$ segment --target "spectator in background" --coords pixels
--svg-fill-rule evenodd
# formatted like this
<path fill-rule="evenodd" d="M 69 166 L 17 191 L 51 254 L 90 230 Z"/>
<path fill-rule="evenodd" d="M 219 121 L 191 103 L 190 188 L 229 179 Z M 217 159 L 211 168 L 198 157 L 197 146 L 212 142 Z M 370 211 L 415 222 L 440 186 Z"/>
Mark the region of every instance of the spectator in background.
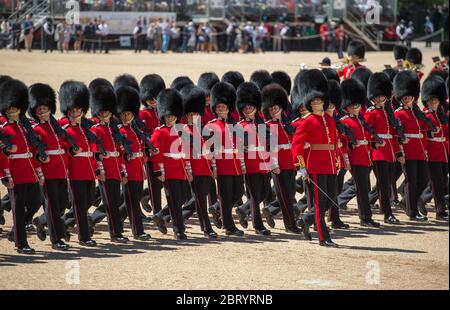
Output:
<path fill-rule="evenodd" d="M 289 25 L 286 23 L 280 32 L 280 35 L 282 39 L 282 43 L 283 51 L 284 53 L 288 53 L 290 51 L 291 35 L 292 30 L 291 30 Z"/>
<path fill-rule="evenodd" d="M 261 52 L 264 53 L 266 48 L 265 45 L 265 40 L 268 34 L 266 27 L 264 23 L 261 23 L 259 27 L 257 28 L 256 39 L 256 47 L 255 47 L 257 52 Z"/>
<path fill-rule="evenodd" d="M 92 50 L 95 54 L 95 43 L 94 39 L 95 39 L 96 26 L 93 21 L 92 18 L 84 28 L 83 35 L 84 38 L 83 49 L 85 52 L 89 52 Z"/>
<path fill-rule="evenodd" d="M 11 28 L 12 34 L 12 49 L 17 49 L 20 53 L 21 48 L 20 47 L 20 42 L 21 28 L 22 30 L 21 25 L 17 16 L 16 16 L 13 23 Z"/>
<path fill-rule="evenodd" d="M 109 53 L 108 41 L 109 29 L 108 25 L 105 21 L 103 19 L 98 27 L 98 33 L 100 37 L 100 54 L 103 50 L 106 54 Z"/>
<path fill-rule="evenodd" d="M 83 31 L 82 25 L 78 23 L 73 25 L 73 32 L 74 46 L 74 50 L 78 53 L 80 52 L 81 48 L 82 35 Z"/>
<path fill-rule="evenodd" d="M 210 50 L 211 36 L 211 32 L 212 32 L 211 28 L 208 23 L 205 23 L 203 30 L 205 35 L 205 43 L 204 49 L 208 54 Z"/>
<path fill-rule="evenodd" d="M 396 41 L 397 39 L 396 31 L 395 26 L 396 25 L 392 24 L 388 26 L 387 26 L 384 31 L 384 40 L 389 41 Z"/>
<path fill-rule="evenodd" d="M 153 40 L 154 40 L 155 51 L 159 51 L 161 50 L 162 42 L 162 33 L 161 20 L 159 20 L 159 21 L 155 23 L 155 27 Z"/>
<path fill-rule="evenodd" d="M 64 34 L 66 26 L 66 24 L 65 19 L 57 24 L 55 32 L 55 39 L 57 42 L 57 49 L 60 50 L 61 53 L 63 53 L 64 47 Z"/>
<path fill-rule="evenodd" d="M 180 37 L 180 29 L 176 26 L 176 22 L 173 22 L 170 29 L 170 50 L 174 52 L 175 52 L 178 50 Z"/>
<path fill-rule="evenodd" d="M 429 35 L 431 36 L 427 37 L 425 47 L 432 47 L 432 39 L 431 35 L 434 31 L 434 27 L 432 21 L 431 21 L 429 16 L 426 16 L 426 20 L 424 26 L 424 31 L 425 35 Z"/>
<path fill-rule="evenodd" d="M 143 28 L 140 20 L 138 20 L 133 30 L 133 34 L 134 40 L 135 49 L 134 52 L 137 53 L 137 52 L 141 53 L 143 46 L 143 44 L 142 39 L 144 38 L 143 35 Z"/>
<path fill-rule="evenodd" d="M 272 39 L 273 45 L 273 51 L 280 51 L 282 47 L 282 39 L 280 33 L 283 28 L 284 28 L 284 24 L 280 21 L 277 21 L 273 28 L 273 41 Z"/>
<path fill-rule="evenodd" d="M 153 22 L 151 22 L 148 27 L 147 30 L 146 38 L 147 40 L 147 50 L 152 53 L 153 53 L 155 49 L 154 40 L 156 28 L 156 24 Z"/>
<path fill-rule="evenodd" d="M 213 26 L 211 26 L 210 29 L 211 29 L 210 36 L 210 40 L 209 51 L 212 52 L 212 51 L 219 52 L 218 41 L 218 37 L 216 28 Z"/>
<path fill-rule="evenodd" d="M 329 28 L 327 20 L 326 18 L 324 22 L 324 23 L 321 24 L 319 30 L 321 40 L 322 44 L 322 51 L 326 51 L 329 35 L 328 36 Z"/>
<path fill-rule="evenodd" d="M 65 22 L 64 23 L 63 40 L 63 50 L 67 52 L 67 54 L 69 50 L 69 46 L 72 34 L 72 29 L 71 25 L 70 25 Z"/>
<path fill-rule="evenodd" d="M 170 43 L 170 37 L 171 39 L 170 32 L 170 26 L 168 22 L 164 20 L 161 24 L 162 40 L 162 44 L 161 51 L 162 53 L 166 53 L 168 51 Z"/>
<path fill-rule="evenodd" d="M 227 43 L 226 52 L 235 52 L 237 51 L 236 47 L 237 27 L 237 26 L 234 20 L 228 26 L 226 30 L 227 38 Z"/>
<path fill-rule="evenodd" d="M 401 44 L 404 45 L 407 37 L 407 28 L 406 23 L 404 19 L 403 18 L 397 26 L 396 29 L 396 34 L 399 39 Z"/>
<path fill-rule="evenodd" d="M 333 21 L 331 21 L 329 26 L 328 37 L 329 42 L 328 49 L 329 52 L 335 52 L 336 50 L 336 44 L 337 40 L 336 39 L 336 31 L 335 33 L 336 27 L 336 23 Z"/>
<path fill-rule="evenodd" d="M 406 46 L 410 48 L 411 48 L 411 45 L 413 37 L 414 30 L 414 26 L 412 21 L 409 21 L 408 26 L 406 30 Z"/>
<path fill-rule="evenodd" d="M 344 24 L 342 20 L 339 23 L 339 24 L 335 30 L 335 34 L 337 47 L 337 51 L 340 58 L 342 54 L 343 56 L 344 41 L 345 37 Z"/>
<path fill-rule="evenodd" d="M 50 17 L 48 17 L 43 25 L 44 37 L 43 44 L 44 42 L 44 53 L 47 53 L 48 49 L 51 52 L 53 52 L 54 46 L 53 48 L 54 42 L 54 36 L 55 32 L 54 28 L 53 21 Z"/>
<path fill-rule="evenodd" d="M 10 33 L 10 27 L 8 21 L 5 19 L 3 19 L 3 20 L 0 27 L 0 48 L 6 48 Z"/>
<path fill-rule="evenodd" d="M 23 31 L 25 39 L 25 49 L 31 52 L 32 50 L 33 37 L 34 25 L 31 19 L 31 15 L 27 15 L 23 24 Z"/>
<path fill-rule="evenodd" d="M 196 50 L 202 52 L 200 51 L 204 51 L 205 42 L 205 38 L 206 34 L 204 33 L 204 29 L 203 25 L 200 24 L 197 31 L 197 46 Z"/>

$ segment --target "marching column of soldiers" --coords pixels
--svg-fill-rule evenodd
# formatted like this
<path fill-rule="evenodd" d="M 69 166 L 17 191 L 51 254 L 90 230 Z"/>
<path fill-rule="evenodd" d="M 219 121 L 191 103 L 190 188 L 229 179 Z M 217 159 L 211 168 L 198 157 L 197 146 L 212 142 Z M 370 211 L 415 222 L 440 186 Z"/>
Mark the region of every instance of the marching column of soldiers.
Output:
<path fill-rule="evenodd" d="M 336 68 L 327 57 L 320 63 L 320 67 L 302 68 L 293 80 L 284 72 L 255 71 L 247 82 L 239 71 L 229 71 L 220 78 L 213 72 L 202 73 L 196 85 L 188 76 L 178 76 L 168 88 L 159 74 L 148 74 L 140 83 L 130 74 L 119 75 L 113 82 L 98 77 L 88 84 L 71 80 L 63 81 L 57 93 L 48 84 L 37 83 L 28 87 L 22 82 L 9 76 L 0 76 L 1 149 L 0 158 L 0 178 L 7 191 L 0 208 L 0 225 L 5 225 L 4 210 L 12 213 L 12 229 L 6 234 L 19 253 L 28 254 L 36 253 L 27 242 L 27 232 L 35 231 L 41 241 L 49 237 L 53 250 L 68 250 L 71 233 L 76 231 L 79 244 L 90 248 L 98 245 L 93 238 L 96 225 L 106 218 L 111 242 L 126 243 L 130 241 L 124 234 L 124 221 L 128 218 L 133 238 L 144 242 L 152 238 L 144 229 L 144 222 L 152 221 L 161 233 L 166 234 L 170 222 L 177 240 L 187 239 L 185 221 L 195 214 L 206 238 L 217 239 L 219 234 L 212 228 L 223 229 L 225 235 L 242 237 L 244 233 L 233 219 L 233 211 L 241 228 L 247 229 L 250 221 L 256 234 L 269 236 L 275 225 L 275 216 L 281 211 L 285 231 L 312 241 L 311 226 L 316 229 L 320 246 L 338 247 L 331 239 L 330 229 L 348 229 L 349 225 L 341 220 L 340 213 L 355 196 L 361 227 L 380 228 L 381 224 L 372 219 L 375 210 L 383 215 L 385 225 L 399 225 L 392 209 L 403 208 L 410 221 L 427 222 L 429 212 L 424 206 L 434 198 L 435 220 L 448 221 L 448 118 L 449 114 L 448 83 L 448 40 L 440 45 L 441 58 L 434 57 L 435 66 L 426 78 L 423 73 L 422 54 L 420 49 L 394 46 L 395 66 L 387 65 L 382 72 L 373 72 L 364 66 L 365 46 L 360 40 L 349 42 L 346 59 Z M 56 120 L 57 100 L 63 118 Z M 377 183 L 371 188 L 370 175 L 373 171 Z M 167 206 L 162 205 L 162 193 L 166 196 Z M 296 199 L 296 193 L 305 193 L 301 199 Z M 142 210 L 153 213 L 148 218 Z M 344 181 L 347 171 L 352 176 Z M 403 175 L 401 186 L 396 186 Z"/>

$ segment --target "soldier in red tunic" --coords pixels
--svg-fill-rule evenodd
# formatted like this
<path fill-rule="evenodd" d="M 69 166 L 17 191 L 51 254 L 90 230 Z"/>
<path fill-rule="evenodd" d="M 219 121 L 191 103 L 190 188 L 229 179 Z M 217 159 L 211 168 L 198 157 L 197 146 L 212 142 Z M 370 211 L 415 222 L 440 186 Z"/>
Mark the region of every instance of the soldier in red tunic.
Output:
<path fill-rule="evenodd" d="M 353 72 L 356 68 L 361 66 L 360 62 L 364 60 L 365 54 L 365 45 L 362 41 L 358 40 L 352 40 L 348 45 L 347 49 L 347 53 L 349 58 L 349 64 L 345 66 L 340 70 L 338 72 L 340 78 L 345 79 L 350 77 Z"/>
<path fill-rule="evenodd" d="M 68 185 L 67 181 L 69 176 L 68 165 L 68 154 L 66 150 L 69 144 L 66 139 L 69 135 L 59 125 L 52 115 L 56 112 L 56 95 L 53 89 L 49 85 L 38 83 L 30 86 L 29 91 L 29 96 L 30 102 L 29 113 L 37 122 L 33 129 L 41 140 L 46 144 L 46 153 L 50 159 L 48 163 L 42 163 L 41 166 L 45 179 L 45 183 L 43 189 L 45 197 L 45 213 L 41 216 L 34 219 L 33 222 L 37 229 L 37 235 L 40 240 L 44 241 L 46 237 L 46 233 L 44 229 L 45 225 L 48 227 L 52 248 L 56 250 L 66 250 L 70 247 L 62 241 L 62 237 L 66 237 L 66 229 L 62 217 L 68 204 Z M 72 136 L 68 138 L 72 142 Z"/>
<path fill-rule="evenodd" d="M 404 69 L 413 71 L 417 74 L 419 81 L 421 80 L 424 75 L 424 73 L 420 70 L 424 67 L 422 63 L 422 52 L 417 48 L 411 48 L 407 51 L 406 56 L 406 61 L 404 65 Z"/>
<path fill-rule="evenodd" d="M 161 125 L 160 121 L 157 115 L 157 104 L 156 99 L 160 91 L 165 90 L 165 82 L 158 74 L 148 74 L 140 81 L 140 96 L 141 102 L 144 107 L 140 111 L 140 118 L 143 122 L 149 134 L 153 134 L 154 130 Z M 162 183 L 156 176 L 154 172 L 156 170 L 150 157 L 149 156 L 146 165 L 149 198 L 154 214 L 158 213 L 161 209 L 161 191 L 163 187 Z"/>
<path fill-rule="evenodd" d="M 24 122 L 28 122 L 25 115 L 29 105 L 28 93 L 28 89 L 25 84 L 20 81 L 12 79 L 8 79 L 1 84 L 0 93 L 0 113 L 7 118 L 7 122 L 2 125 L 1 128 L 5 134 L 11 136 L 10 142 L 15 146 L 14 149 L 0 156 L 7 156 L 7 158 L 3 158 L 3 169 L 1 173 L 2 182 L 8 189 L 11 201 L 11 206 L 13 217 L 13 229 L 7 238 L 15 243 L 18 253 L 25 254 L 34 254 L 35 252 L 28 244 L 27 240 L 26 227 L 27 218 L 31 220 L 41 205 L 41 201 L 40 186 L 44 185 L 45 180 L 39 163 L 48 161 L 48 156 L 42 156 L 41 152 L 35 156 L 36 150 L 32 143 L 30 134 L 34 134 L 33 130 Z"/>
<path fill-rule="evenodd" d="M 333 247 L 337 246 L 331 239 L 324 217 L 326 210 L 330 208 L 332 203 L 336 203 L 337 189 L 337 161 L 336 152 L 338 145 L 337 133 L 334 118 L 324 113 L 329 103 L 327 80 L 321 71 L 316 69 L 301 71 L 299 77 L 296 81 L 296 85 L 301 100 L 310 113 L 301 120 L 293 139 L 292 148 L 294 162 L 298 169 L 298 174 L 305 178 L 309 178 L 308 186 L 310 209 L 303 217 L 302 226 L 306 239 L 311 240 L 309 225 L 316 223 L 321 246 Z M 305 153 L 305 143 L 309 143 L 309 151 Z"/>
<path fill-rule="evenodd" d="M 366 100 L 366 89 L 359 81 L 349 78 L 342 82 L 341 87 L 343 98 L 342 108 L 349 114 L 341 118 L 341 122 L 353 133 L 354 141 L 350 140 L 347 134 L 342 133 L 341 136 L 344 146 L 348 151 L 348 158 L 351 167 L 350 171 L 354 180 L 356 187 L 356 193 L 360 222 L 361 226 L 378 227 L 381 225 L 372 219 L 372 213 L 369 202 L 370 180 L 369 176 L 372 164 L 371 155 L 371 149 L 372 141 L 370 141 L 370 134 L 365 127 L 365 119 L 360 117 L 359 113 Z M 374 142 L 376 147 L 383 146 L 378 143 Z"/>
<path fill-rule="evenodd" d="M 425 111 L 425 115 L 431 119 L 436 128 L 440 128 L 436 134 L 431 131 L 427 131 L 427 143 L 428 165 L 429 167 L 436 212 L 436 219 L 449 221 L 448 213 L 445 208 L 445 200 L 446 188 L 448 185 L 448 160 L 449 156 L 448 143 L 446 136 L 448 137 L 448 118 L 441 109 L 441 105 L 445 102 L 447 95 L 445 82 L 440 76 L 430 76 L 423 82 L 422 89 L 421 99 L 425 107 L 429 108 Z"/>

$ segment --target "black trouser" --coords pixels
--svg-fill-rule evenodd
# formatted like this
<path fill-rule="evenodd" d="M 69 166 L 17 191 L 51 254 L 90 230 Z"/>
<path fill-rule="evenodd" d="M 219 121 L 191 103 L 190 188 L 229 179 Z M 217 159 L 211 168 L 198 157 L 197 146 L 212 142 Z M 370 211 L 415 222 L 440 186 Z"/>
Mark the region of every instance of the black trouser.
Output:
<path fill-rule="evenodd" d="M 431 180 L 430 182 L 428 182 L 427 186 L 420 196 L 420 200 L 422 200 L 425 204 L 431 202 L 431 201 L 433 198 L 433 188 Z M 432 177 L 431 173 L 431 166 L 430 169 L 430 178 Z M 444 196 L 445 198 L 445 195 Z"/>
<path fill-rule="evenodd" d="M 183 204 L 187 201 L 187 194 L 189 186 L 188 181 L 184 180 L 177 180 L 169 179 L 164 182 L 164 184 L 170 215 L 172 219 L 174 233 L 185 233 L 185 227 L 182 209 Z"/>
<path fill-rule="evenodd" d="M 19 31 L 12 34 L 12 49 L 17 49 L 17 51 L 19 51 L 21 50 L 20 45 L 20 31 Z"/>
<path fill-rule="evenodd" d="M 79 241 L 86 241 L 91 239 L 90 234 L 88 222 L 87 213 L 92 203 L 93 199 L 93 193 L 95 193 L 95 181 L 85 180 L 71 180 L 70 183 L 72 195 L 73 214 L 78 228 L 78 235 Z"/>
<path fill-rule="evenodd" d="M 140 209 L 140 199 L 142 198 L 143 190 L 143 181 L 129 181 L 124 186 L 124 191 L 123 189 L 124 195 L 125 203 L 130 223 L 132 230 L 134 236 L 138 236 L 144 234 L 144 229 L 142 219 L 142 213 Z"/>
<path fill-rule="evenodd" d="M 39 209 L 42 202 L 41 195 L 41 191 L 39 183 L 24 183 L 22 184 L 15 184 L 13 190 L 9 190 L 9 194 L 12 200 L 11 203 L 11 207 L 13 215 L 13 231 L 15 238 L 15 243 L 16 247 L 23 247 L 28 245 L 26 231 L 25 227 L 28 219 L 32 219 L 34 215 Z"/>
<path fill-rule="evenodd" d="M 355 165 L 351 165 L 351 173 L 355 183 L 356 188 L 357 200 L 359 215 L 360 220 L 364 221 L 368 220 L 372 218 L 372 214 L 369 201 L 370 179 L 369 175 L 371 168 L 366 166 Z"/>
<path fill-rule="evenodd" d="M 342 186 L 340 191 L 338 191 L 338 196 L 337 201 L 339 206 L 342 207 L 347 205 L 349 201 L 355 197 L 356 195 L 356 189 L 353 178 L 349 178 Z"/>
<path fill-rule="evenodd" d="M 389 217 L 392 213 L 390 199 L 391 190 L 393 177 L 394 177 L 395 167 L 395 163 L 391 163 L 386 161 L 373 161 L 375 175 L 377 180 L 378 199 L 379 199 L 381 213 L 384 214 L 385 218 Z"/>
<path fill-rule="evenodd" d="M 112 237 L 117 236 L 123 233 L 123 226 L 120 213 L 119 208 L 121 204 L 121 192 L 120 194 L 121 180 L 108 179 L 104 182 L 99 181 L 100 192 L 107 216 L 110 235 Z"/>
<path fill-rule="evenodd" d="M 337 190 L 338 196 L 341 192 L 342 194 L 343 188 L 345 175 L 347 172 L 347 170 L 345 169 L 340 169 L 338 173 Z M 338 204 L 339 206 L 341 205 L 339 204 Z M 339 200 L 339 195 L 338 198 Z"/>
<path fill-rule="evenodd" d="M 192 184 L 191 182 L 193 192 L 194 192 L 195 205 L 200 225 L 202 232 L 211 232 L 212 230 L 211 224 L 208 216 L 207 207 L 207 197 L 211 190 L 211 184 L 215 184 L 213 178 L 209 176 L 194 176 Z"/>
<path fill-rule="evenodd" d="M 211 206 L 217 203 L 217 188 L 216 183 L 214 178 L 210 178 L 210 188 L 208 196 L 209 200 L 209 205 Z"/>
<path fill-rule="evenodd" d="M 220 204 L 221 218 L 222 218 L 224 229 L 232 231 L 237 229 L 234 223 L 232 216 L 232 208 L 242 197 L 244 193 L 243 179 L 242 175 L 219 175 L 217 179 L 218 192 Z"/>
<path fill-rule="evenodd" d="M 336 187 L 333 189 L 329 188 L 330 192 L 331 193 L 328 193 L 329 197 L 333 200 L 331 202 L 329 198 L 327 199 L 328 203 L 328 221 L 333 222 L 331 223 L 341 222 L 339 208 L 337 202 L 337 198 L 338 190 L 337 192 L 338 179 L 338 175 L 329 175 L 330 179 L 334 178 L 335 180 L 334 181 L 330 181 L 330 184 L 335 184 L 332 186 Z"/>
<path fill-rule="evenodd" d="M 325 221 L 325 212 L 331 207 L 333 203 L 329 198 L 336 199 L 337 193 L 336 194 L 337 186 L 337 179 L 336 175 L 328 174 L 310 174 L 311 181 L 306 181 L 306 188 L 309 206 L 309 210 L 304 214 L 303 218 L 306 225 L 311 225 L 315 223 L 317 226 L 317 233 L 318 231 L 320 241 L 332 241 Z M 327 193 L 328 197 L 323 193 Z"/>
<path fill-rule="evenodd" d="M 65 233 L 65 224 L 62 217 L 68 204 L 68 185 L 66 179 L 49 179 L 45 181 L 44 189 L 45 195 L 45 215 L 39 218 L 40 224 L 48 226 L 49 234 L 51 242 L 53 243 L 62 239 Z"/>
<path fill-rule="evenodd" d="M 405 187 L 406 209 L 406 213 L 410 218 L 419 215 L 417 203 L 418 199 L 420 195 L 426 187 L 429 179 L 429 172 L 427 162 L 423 160 L 407 160 L 405 164 Z"/>
<path fill-rule="evenodd" d="M 251 214 L 252 224 L 255 229 L 261 229 L 265 227 L 262 221 L 261 213 L 260 209 L 260 205 L 264 200 L 267 193 L 267 183 L 269 183 L 269 190 L 270 188 L 269 173 L 255 173 L 244 175 L 246 186 L 247 191 L 249 198 L 249 205 Z M 246 208 L 243 205 L 238 208 Z"/>
<path fill-rule="evenodd" d="M 273 179 L 277 196 L 282 212 L 284 225 L 287 229 L 295 226 L 295 218 L 293 208 L 292 206 L 294 193 L 293 189 L 295 185 L 295 171 L 291 170 L 281 170 L 279 175 L 272 173 L 272 179 Z"/>
<path fill-rule="evenodd" d="M 54 42 L 53 35 L 49 35 L 45 34 L 44 37 L 44 50 L 46 53 L 48 49 L 49 50 L 52 52 L 54 48 L 53 46 Z"/>
<path fill-rule="evenodd" d="M 446 187 L 448 184 L 448 164 L 444 162 L 428 162 L 429 169 L 430 173 L 430 177 L 432 185 L 432 191 L 435 204 L 436 214 L 441 214 L 445 212 L 445 201 Z"/>
<path fill-rule="evenodd" d="M 163 187 L 163 185 L 161 181 L 155 175 L 152 162 L 147 162 L 146 165 L 147 175 L 147 179 L 149 191 L 150 200 L 153 211 L 153 215 L 154 214 L 158 213 L 161 209 L 161 191 Z"/>

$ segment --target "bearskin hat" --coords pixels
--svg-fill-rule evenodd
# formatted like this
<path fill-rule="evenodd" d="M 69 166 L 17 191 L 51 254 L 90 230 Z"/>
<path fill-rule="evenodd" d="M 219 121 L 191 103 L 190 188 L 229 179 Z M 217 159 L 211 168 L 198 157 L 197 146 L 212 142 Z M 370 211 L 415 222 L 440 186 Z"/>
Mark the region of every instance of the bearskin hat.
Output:
<path fill-rule="evenodd" d="M 47 106 L 53 115 L 56 111 L 56 94 L 52 87 L 47 84 L 35 83 L 29 87 L 28 91 L 29 97 L 29 110 L 28 108 L 29 113 L 34 119 L 38 119 L 36 114 L 36 110 L 38 106 L 43 105 Z"/>
<path fill-rule="evenodd" d="M 439 48 L 441 57 L 449 57 L 449 41 L 444 41 L 440 43 Z"/>
<path fill-rule="evenodd" d="M 297 87 L 293 87 L 292 92 L 291 90 L 290 101 L 292 106 L 292 110 L 295 115 L 299 116 L 298 113 L 300 107 L 304 105 L 303 104 L 300 99 L 300 97 L 298 93 Z"/>
<path fill-rule="evenodd" d="M 377 97 L 380 96 L 384 96 L 389 99 L 391 98 L 392 94 L 392 90 L 393 88 L 392 83 L 388 75 L 382 72 L 374 72 L 369 79 L 367 89 L 367 95 L 368 99 L 372 99 Z"/>
<path fill-rule="evenodd" d="M 117 88 L 116 92 L 117 103 L 115 113 L 119 114 L 123 112 L 132 112 L 135 118 L 139 117 L 140 100 L 139 93 L 134 87 L 128 86 L 123 86 L 118 89 Z"/>
<path fill-rule="evenodd" d="M 180 93 L 182 97 L 183 101 L 183 114 L 185 115 L 191 112 L 202 114 L 203 116 L 206 104 L 206 95 L 205 91 L 201 88 L 197 86 L 193 85 L 188 85 L 183 87 Z"/>
<path fill-rule="evenodd" d="M 342 95 L 340 87 L 340 85 L 336 80 L 332 79 L 328 81 L 329 97 L 330 103 L 334 105 L 336 107 L 336 111 L 341 109 L 342 101 Z"/>
<path fill-rule="evenodd" d="M 433 70 L 429 73 L 428 77 L 435 75 L 439 76 L 440 77 L 445 80 L 448 76 L 448 72 L 445 70 Z"/>
<path fill-rule="evenodd" d="M 434 75 L 429 77 L 423 82 L 421 94 L 421 99 L 425 106 L 427 101 L 436 98 L 439 100 L 440 104 L 442 104 L 446 101 L 447 93 L 445 81 L 444 79 L 437 75 Z"/>
<path fill-rule="evenodd" d="M 194 85 L 193 81 L 188 77 L 186 76 L 177 76 L 172 82 L 170 88 L 180 91 L 183 87 L 190 84 Z"/>
<path fill-rule="evenodd" d="M 178 121 L 180 120 L 183 115 L 183 100 L 180 94 L 176 89 L 170 88 L 166 88 L 160 92 L 157 98 L 157 107 L 158 117 L 163 124 L 164 122 L 164 117 L 171 115 L 176 116 Z"/>
<path fill-rule="evenodd" d="M 107 86 L 111 88 L 114 88 L 112 84 L 107 79 L 101 78 L 96 78 L 89 83 L 88 87 L 89 91 L 91 91 L 97 87 L 100 86 Z"/>
<path fill-rule="evenodd" d="M 324 74 L 328 81 L 329 80 L 334 80 L 340 83 L 340 78 L 336 70 L 332 68 L 322 68 L 321 70 L 323 74 Z"/>
<path fill-rule="evenodd" d="M 8 80 L 11 80 L 12 78 L 11 76 L 5 75 L 0 75 L 0 88 L 2 84 Z"/>
<path fill-rule="evenodd" d="M 250 77 L 250 81 L 256 84 L 260 90 L 265 86 L 273 82 L 273 79 L 269 72 L 266 70 L 257 70 L 252 73 Z"/>
<path fill-rule="evenodd" d="M 394 79 L 396 74 L 399 72 L 397 69 L 391 68 L 387 68 L 382 71 L 382 72 L 388 75 L 388 76 L 392 83 Z"/>
<path fill-rule="evenodd" d="M 89 107 L 89 90 L 83 82 L 69 80 L 62 83 L 59 90 L 60 112 L 66 116 L 69 110 L 76 107 L 81 108 L 84 114 L 87 114 Z"/>
<path fill-rule="evenodd" d="M 261 109 L 261 92 L 259 88 L 255 83 L 251 82 L 243 82 L 238 88 L 236 92 L 236 103 L 238 111 L 241 113 L 245 106 L 248 105 L 254 106 L 258 111 Z"/>
<path fill-rule="evenodd" d="M 289 96 L 292 86 L 292 82 L 290 77 L 286 72 L 282 71 L 276 71 L 271 74 L 274 83 L 275 83 L 283 87 L 287 94 Z"/>
<path fill-rule="evenodd" d="M 116 77 L 113 84 L 114 86 L 114 90 L 117 91 L 120 87 L 124 86 L 128 86 L 133 88 L 139 92 L 139 86 L 138 82 L 134 76 L 129 74 L 123 74 Z"/>
<path fill-rule="evenodd" d="M 229 83 L 236 89 L 238 88 L 240 84 L 242 84 L 245 80 L 243 76 L 240 72 L 236 71 L 228 71 L 222 76 L 221 81 Z"/>
<path fill-rule="evenodd" d="M 367 87 L 368 81 L 371 75 L 372 75 L 372 71 L 369 69 L 365 67 L 359 66 L 361 67 L 357 67 L 354 71 L 350 76 L 350 77 L 359 81 L 365 86 L 363 87 Z"/>
<path fill-rule="evenodd" d="M 422 64 L 422 52 L 417 48 L 410 48 L 406 54 L 406 60 L 411 63 L 417 65 Z"/>
<path fill-rule="evenodd" d="M 362 106 L 364 106 L 366 102 L 366 91 L 364 86 L 361 82 L 357 80 L 352 78 L 348 78 L 343 81 L 340 86 L 342 94 L 342 110 L 354 104 L 359 104 Z"/>
<path fill-rule="evenodd" d="M 157 74 L 149 74 L 145 76 L 141 79 L 140 86 L 140 98 L 143 105 L 147 105 L 146 102 L 148 100 L 155 100 L 157 97 L 160 91 L 166 88 L 165 83 L 161 76 Z"/>
<path fill-rule="evenodd" d="M 366 51 L 365 44 L 360 40 L 353 40 L 348 44 L 347 51 L 348 56 L 356 56 L 360 59 L 364 59 L 365 55 L 365 49 Z"/>
<path fill-rule="evenodd" d="M 393 51 L 395 60 L 400 60 L 400 59 L 404 60 L 406 59 L 406 55 L 408 50 L 408 47 L 404 45 L 396 45 L 393 47 Z"/>
<path fill-rule="evenodd" d="M 206 72 L 202 74 L 201 74 L 198 80 L 197 85 L 202 88 L 205 92 L 207 97 L 210 96 L 210 92 L 213 86 L 220 81 L 219 78 L 216 73 L 212 72 Z"/>
<path fill-rule="evenodd" d="M 27 86 L 22 82 L 18 80 L 10 78 L 11 79 L 5 79 L 1 85 L 0 90 L 0 112 L 5 115 L 8 108 L 13 107 L 19 108 L 22 114 L 26 113 L 29 105 L 28 90 Z"/>
<path fill-rule="evenodd" d="M 116 95 L 113 89 L 106 85 L 100 85 L 90 90 L 90 104 L 91 112 L 92 116 L 97 116 L 100 112 L 105 111 L 109 111 L 114 114 L 116 109 L 117 101 Z"/>
<path fill-rule="evenodd" d="M 282 86 L 277 83 L 271 83 L 263 88 L 261 93 L 262 105 L 262 110 L 267 119 L 271 118 L 270 117 L 269 108 L 277 105 L 281 107 L 285 112 L 289 108 L 289 104 L 288 95 L 286 91 Z"/>
<path fill-rule="evenodd" d="M 212 88 L 211 93 L 211 103 L 210 107 L 213 113 L 215 113 L 215 110 L 218 104 L 222 103 L 227 105 L 229 109 L 230 113 L 236 110 L 236 91 L 232 84 L 225 82 L 219 82 Z"/>
<path fill-rule="evenodd" d="M 298 92 L 300 101 L 304 104 L 306 109 L 312 113 L 311 102 L 314 98 L 321 98 L 324 103 L 323 109 L 326 110 L 328 106 L 329 102 L 328 86 L 327 79 L 321 71 L 317 69 L 301 70 L 296 81 L 296 85 Z"/>
<path fill-rule="evenodd" d="M 396 99 L 400 101 L 401 98 L 405 96 L 412 96 L 418 99 L 420 92 L 420 82 L 418 77 L 416 73 L 407 69 L 406 71 L 400 71 L 395 77 L 393 83 L 393 88 L 394 94 Z"/>

